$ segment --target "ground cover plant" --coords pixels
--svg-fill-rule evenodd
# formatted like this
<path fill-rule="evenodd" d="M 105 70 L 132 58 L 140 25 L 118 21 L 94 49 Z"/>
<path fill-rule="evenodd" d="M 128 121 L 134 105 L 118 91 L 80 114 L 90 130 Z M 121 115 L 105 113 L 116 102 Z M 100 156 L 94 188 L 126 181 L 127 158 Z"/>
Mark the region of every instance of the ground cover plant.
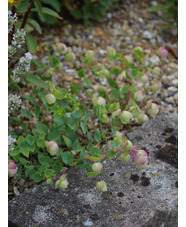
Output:
<path fill-rule="evenodd" d="M 9 160 L 8 164 L 9 174 L 9 178 L 18 175 L 20 179 L 24 175 L 32 179 L 37 182 L 44 180 L 49 183 L 56 179 L 55 188 L 60 188 L 64 189 L 68 187 L 68 178 L 64 172 L 59 179 L 55 176 L 64 169 L 62 168 L 68 166 L 77 168 L 81 167 L 87 170 L 87 176 L 94 177 L 102 173 L 104 169 L 103 160 L 107 158 L 111 159 L 119 153 L 119 158 L 126 162 L 131 160 L 140 168 L 144 168 L 148 163 L 147 152 L 138 148 L 138 145 L 132 143 L 120 130 L 133 122 L 141 125 L 159 113 L 159 106 L 146 98 L 146 94 L 149 90 L 156 94 L 160 88 L 159 82 L 150 84 L 148 74 L 159 76 L 162 70 L 153 64 L 161 58 L 167 57 L 168 53 L 166 49 L 162 47 L 157 50 L 152 50 L 152 56 L 147 59 L 144 52 L 140 47 L 136 47 L 133 51 L 133 56 L 124 57 L 120 54 L 116 53 L 115 49 L 109 46 L 106 48 L 107 61 L 120 61 L 121 67 L 117 67 L 107 68 L 105 62 L 98 65 L 93 64 L 96 57 L 93 51 L 87 50 L 84 57 L 81 60 L 82 64 L 82 68 L 77 71 L 77 74 L 88 87 L 92 86 L 88 76 L 90 71 L 98 80 L 106 80 L 111 89 L 108 92 L 102 88 L 98 88 L 96 93 L 91 93 L 78 84 L 71 84 L 69 90 L 51 82 L 52 77 L 56 71 L 63 71 L 63 62 L 70 63 L 75 61 L 77 56 L 72 52 L 71 48 L 62 43 L 58 43 L 52 47 L 47 47 L 49 62 L 48 64 L 42 64 L 32 59 L 32 52 L 36 51 L 37 45 L 33 38 L 25 28 L 26 22 L 25 16 L 29 10 L 24 11 L 24 18 L 20 26 L 17 20 L 17 16 L 14 11 L 10 9 L 9 14 L 9 117 L 9 126 L 14 121 L 21 125 L 24 131 L 22 135 L 18 135 L 16 131 L 9 127 Z M 22 84 L 31 84 L 35 86 L 32 96 L 24 95 L 21 98 L 18 94 Z M 116 82 L 114 78 L 122 73 L 125 70 L 125 86 L 121 87 Z M 102 180 L 97 182 L 97 189 L 102 192 L 107 190 L 107 186 L 106 181 Z M 79 93 L 84 91 L 85 99 L 89 100 L 91 104 L 89 109 L 79 98 Z M 107 143 L 112 140 L 112 148 L 103 153 L 99 146 Z M 22 101 L 29 100 L 29 108 L 20 107 Z M 30 129 L 27 125 L 34 120 L 35 122 Z M 30 70 L 30 63 L 34 68 L 34 74 Z M 97 126 L 90 129 L 91 122 Z M 54 54 L 50 54 L 50 48 L 54 50 Z M 19 113 L 19 118 L 14 116 Z M 136 85 L 140 82 L 141 86 Z"/>

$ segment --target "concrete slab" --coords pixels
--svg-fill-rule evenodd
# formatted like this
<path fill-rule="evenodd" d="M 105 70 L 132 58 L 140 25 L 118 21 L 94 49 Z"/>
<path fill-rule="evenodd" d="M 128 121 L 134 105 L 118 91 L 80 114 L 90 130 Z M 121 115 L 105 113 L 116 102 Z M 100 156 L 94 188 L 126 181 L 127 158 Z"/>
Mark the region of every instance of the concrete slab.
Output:
<path fill-rule="evenodd" d="M 128 136 L 131 141 L 138 144 L 140 148 L 145 149 L 149 154 L 149 158 L 150 164 L 143 170 L 138 169 L 133 163 L 124 163 L 116 157 L 103 163 L 104 173 L 98 178 L 103 179 L 107 182 L 108 191 L 100 194 L 95 187 L 97 178 L 88 178 L 84 170 L 72 168 L 67 171 L 68 180 L 70 184 L 67 190 L 54 189 L 54 185 L 47 185 L 44 183 L 21 194 L 9 202 L 9 226 L 28 227 L 84 227 L 88 226 L 93 227 L 175 227 L 178 225 L 177 218 L 177 139 L 177 116 L 167 113 L 162 113 L 142 126 L 133 130 Z"/>

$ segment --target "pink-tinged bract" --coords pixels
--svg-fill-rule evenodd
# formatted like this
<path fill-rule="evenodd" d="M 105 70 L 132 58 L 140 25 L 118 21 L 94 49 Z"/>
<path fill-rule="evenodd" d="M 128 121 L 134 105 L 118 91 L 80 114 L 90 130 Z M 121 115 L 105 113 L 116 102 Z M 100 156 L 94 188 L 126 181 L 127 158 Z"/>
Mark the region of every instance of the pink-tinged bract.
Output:
<path fill-rule="evenodd" d="M 69 183 L 66 176 L 68 174 L 64 174 L 58 179 L 60 180 L 56 181 L 55 186 L 55 190 L 57 188 L 66 189 L 68 187 Z"/>
<path fill-rule="evenodd" d="M 129 111 L 122 111 L 121 116 L 120 114 L 120 118 L 123 124 L 127 124 L 131 119 L 133 116 Z"/>
<path fill-rule="evenodd" d="M 138 124 L 142 124 L 148 121 L 149 119 L 147 115 L 142 112 L 140 113 L 139 114 L 137 118 L 138 122 Z"/>
<path fill-rule="evenodd" d="M 166 47 L 162 46 L 163 47 L 160 47 L 158 51 L 159 55 L 159 56 L 164 58 L 168 56 L 168 50 L 167 52 Z"/>
<path fill-rule="evenodd" d="M 59 54 L 66 54 L 68 50 L 67 46 L 63 43 L 57 43 L 56 46 L 56 50 L 57 50 Z"/>
<path fill-rule="evenodd" d="M 140 168 L 144 168 L 148 163 L 148 161 L 147 152 L 143 150 L 138 150 L 137 153 L 137 155 L 133 157 L 132 162 L 135 162 L 138 167 Z"/>
<path fill-rule="evenodd" d="M 102 165 L 100 162 L 96 162 L 98 163 L 94 163 L 92 166 L 92 170 L 95 172 L 100 172 L 103 166 Z"/>
<path fill-rule="evenodd" d="M 94 52 L 90 50 L 88 50 L 85 55 L 85 56 L 89 61 L 93 61 L 95 57 L 94 56 Z"/>
<path fill-rule="evenodd" d="M 51 156 L 53 156 L 57 153 L 59 149 L 58 144 L 54 141 L 50 141 L 49 143 L 48 141 L 46 148 L 47 146 L 47 151 L 49 152 Z"/>
<path fill-rule="evenodd" d="M 109 57 L 114 57 L 116 54 L 116 50 L 110 46 L 109 46 L 105 49 L 107 49 L 107 53 Z"/>
<path fill-rule="evenodd" d="M 68 52 L 65 56 L 65 61 L 68 62 L 74 62 L 76 58 L 74 53 L 72 52 Z"/>
<path fill-rule="evenodd" d="M 103 192 L 107 191 L 107 185 L 105 181 L 103 180 L 98 182 L 97 181 L 96 187 L 99 192 Z"/>
<path fill-rule="evenodd" d="M 145 83 L 147 83 L 149 79 L 147 75 L 143 75 L 141 78 L 141 80 Z"/>
<path fill-rule="evenodd" d="M 112 113 L 112 118 L 116 118 L 115 117 L 120 115 L 121 113 L 121 109 L 119 109 L 115 111 Z"/>
<path fill-rule="evenodd" d="M 140 102 L 142 102 L 143 101 L 145 96 L 144 95 L 142 91 L 137 91 L 136 93 L 135 91 L 134 97 L 135 101 Z"/>
<path fill-rule="evenodd" d="M 16 175 L 17 173 L 17 169 L 18 169 L 14 161 L 13 160 L 9 160 L 8 163 L 8 176 L 10 176 L 11 177 Z"/>
<path fill-rule="evenodd" d="M 150 109 L 148 110 L 148 114 L 152 116 L 154 116 L 158 114 L 159 110 L 159 106 L 157 104 L 153 103 L 152 104 L 152 105 Z"/>
<path fill-rule="evenodd" d="M 130 154 L 128 154 L 122 153 L 120 156 L 121 159 L 125 162 L 126 162 L 130 161 L 131 157 Z"/>
<path fill-rule="evenodd" d="M 54 104 L 56 101 L 56 99 L 54 95 L 52 94 L 47 94 L 45 97 L 46 100 L 49 105 Z"/>
<path fill-rule="evenodd" d="M 118 131 L 116 131 L 116 133 L 114 137 L 114 140 L 117 141 L 121 141 L 122 143 L 122 140 L 123 134 Z"/>
<path fill-rule="evenodd" d="M 106 101 L 103 97 L 99 97 L 97 100 L 97 105 L 104 105 L 105 106 L 106 105 Z"/>

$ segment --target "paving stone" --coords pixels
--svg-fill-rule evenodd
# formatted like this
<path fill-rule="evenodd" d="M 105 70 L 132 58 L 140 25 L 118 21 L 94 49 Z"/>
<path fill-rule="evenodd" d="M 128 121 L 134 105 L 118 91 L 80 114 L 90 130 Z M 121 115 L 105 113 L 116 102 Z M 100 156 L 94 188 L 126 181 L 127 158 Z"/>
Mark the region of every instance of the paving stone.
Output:
<path fill-rule="evenodd" d="M 124 163 L 116 157 L 103 163 L 104 173 L 98 178 L 107 181 L 108 191 L 100 194 L 95 187 L 97 180 L 96 178 L 88 178 L 84 170 L 80 169 L 71 168 L 66 171 L 69 183 L 69 186 L 67 190 L 54 189 L 54 184 L 50 185 L 43 183 L 21 194 L 9 202 L 9 226 L 28 227 L 84 227 L 88 226 L 95 227 L 175 227 L 178 225 L 177 220 L 177 189 L 178 185 L 177 180 L 177 116 L 167 112 L 164 112 L 143 125 L 138 127 L 128 134 L 129 139 L 135 144 L 138 144 L 140 149 L 145 149 L 149 154 L 149 164 L 144 170 L 138 169 L 132 162 Z"/>

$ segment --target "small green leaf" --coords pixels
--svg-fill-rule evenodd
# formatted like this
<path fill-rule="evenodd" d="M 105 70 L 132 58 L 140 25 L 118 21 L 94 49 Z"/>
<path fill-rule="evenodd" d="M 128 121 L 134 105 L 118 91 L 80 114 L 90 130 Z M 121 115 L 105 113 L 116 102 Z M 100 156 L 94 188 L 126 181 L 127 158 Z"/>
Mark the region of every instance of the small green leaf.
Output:
<path fill-rule="evenodd" d="M 36 118 L 39 118 L 40 112 L 40 106 L 35 105 L 34 107 L 34 111 Z"/>
<path fill-rule="evenodd" d="M 53 93 L 54 90 L 56 90 L 54 85 L 50 80 L 48 86 L 51 93 Z"/>
<path fill-rule="evenodd" d="M 31 165 L 29 166 L 25 166 L 25 170 L 26 168 L 25 172 L 25 176 L 28 177 L 30 174 L 35 172 L 34 167 L 35 166 Z"/>
<path fill-rule="evenodd" d="M 136 78 L 138 71 L 139 70 L 133 69 L 132 68 L 131 75 Z"/>
<path fill-rule="evenodd" d="M 119 109 L 119 105 L 115 102 L 115 103 L 110 104 L 108 110 L 110 112 L 111 112 L 115 111 Z"/>
<path fill-rule="evenodd" d="M 136 86 L 133 84 L 131 84 L 130 89 L 132 93 L 133 94 L 134 94 L 136 90 Z"/>
<path fill-rule="evenodd" d="M 63 135 L 64 136 L 62 136 L 65 142 L 65 143 L 69 149 L 72 145 L 72 143 L 70 139 Z"/>
<path fill-rule="evenodd" d="M 31 145 L 27 144 L 27 149 L 28 147 L 29 151 L 34 152 L 36 148 L 35 142 L 33 145 Z"/>
<path fill-rule="evenodd" d="M 136 107 L 137 109 L 137 105 L 135 101 L 133 99 L 131 102 L 135 109 Z"/>
<path fill-rule="evenodd" d="M 114 140 L 112 144 L 112 148 L 115 148 L 119 146 L 120 142 L 121 141 L 115 140 Z"/>
<path fill-rule="evenodd" d="M 55 127 L 56 126 L 52 126 L 49 133 L 48 139 L 51 141 L 51 140 L 55 140 L 55 141 L 59 139 L 61 134 L 61 133 L 60 129 Z"/>
<path fill-rule="evenodd" d="M 111 150 L 108 154 L 108 158 L 110 159 L 116 155 L 118 153 L 116 153 L 112 151 Z"/>
<path fill-rule="evenodd" d="M 118 89 L 113 89 L 112 88 L 111 93 L 113 96 L 115 100 L 115 101 L 119 101 L 120 94 L 120 90 Z"/>
<path fill-rule="evenodd" d="M 58 160 L 56 160 L 56 161 L 52 166 L 52 167 L 55 171 L 56 174 L 57 172 L 58 174 L 59 170 L 60 172 L 63 166 L 62 161 Z"/>
<path fill-rule="evenodd" d="M 42 12 L 42 6 L 39 0 L 35 0 L 34 3 L 35 6 L 39 15 L 41 16 Z"/>
<path fill-rule="evenodd" d="M 33 25 L 36 30 L 40 35 L 41 33 L 41 28 L 37 21 L 34 20 L 30 18 L 28 18 L 27 22 L 32 25 Z"/>
<path fill-rule="evenodd" d="M 84 161 L 81 157 L 77 162 L 75 166 L 77 168 L 84 165 Z"/>
<path fill-rule="evenodd" d="M 81 78 L 85 77 L 85 71 L 82 69 L 81 68 L 78 72 L 78 76 Z"/>
<path fill-rule="evenodd" d="M 31 73 L 26 73 L 25 77 L 26 81 L 27 81 L 35 85 L 36 86 L 40 87 L 41 88 L 48 88 L 48 84 L 47 84 L 42 80 L 38 78 L 34 75 Z"/>
<path fill-rule="evenodd" d="M 115 79 L 114 81 L 111 77 L 107 76 L 106 79 L 107 77 L 107 81 L 110 87 L 113 88 L 117 88 L 118 89 L 119 88 L 116 82 L 115 83 Z"/>
<path fill-rule="evenodd" d="M 39 147 L 44 148 L 44 143 L 43 139 L 39 139 L 36 141 L 36 145 Z"/>
<path fill-rule="evenodd" d="M 83 113 L 81 110 L 74 110 L 71 115 L 71 116 L 73 119 L 77 119 L 82 117 Z"/>
<path fill-rule="evenodd" d="M 45 170 L 44 174 L 46 178 L 50 178 L 55 172 L 56 171 L 52 169 L 49 169 Z"/>
<path fill-rule="evenodd" d="M 84 88 L 82 87 L 81 87 L 77 84 L 73 85 L 75 84 L 70 84 L 71 90 L 71 92 L 75 94 L 76 95 Z"/>
<path fill-rule="evenodd" d="M 136 76 L 136 79 L 140 79 L 143 75 L 143 73 L 142 72 L 138 72 Z"/>
<path fill-rule="evenodd" d="M 144 56 L 142 51 L 138 49 L 134 49 L 134 54 L 135 54 L 138 61 L 142 63 Z"/>
<path fill-rule="evenodd" d="M 26 146 L 25 148 L 20 148 L 19 152 L 21 153 L 28 158 L 29 156 L 29 150 Z"/>
<path fill-rule="evenodd" d="M 100 96 L 102 96 L 104 98 L 109 99 L 109 98 L 106 91 L 102 88 L 98 88 L 98 90 L 97 90 Z"/>
<path fill-rule="evenodd" d="M 39 182 L 43 179 L 44 175 L 42 173 L 36 172 L 33 177 L 33 178 L 35 182 Z"/>
<path fill-rule="evenodd" d="M 45 135 L 46 136 L 44 132 L 40 131 L 39 134 L 39 138 L 41 139 L 45 139 Z"/>
<path fill-rule="evenodd" d="M 87 126 L 82 122 L 81 121 L 80 125 L 82 129 L 84 134 L 86 134 L 87 130 Z"/>
<path fill-rule="evenodd" d="M 92 84 L 89 79 L 86 78 L 85 80 L 84 78 L 84 82 L 90 87 L 92 87 Z"/>
<path fill-rule="evenodd" d="M 59 89 L 60 93 L 62 94 L 62 98 L 65 98 L 67 94 L 68 93 L 66 89 L 62 88 L 63 89 Z"/>
<path fill-rule="evenodd" d="M 130 63 L 128 64 L 129 68 L 133 69 L 137 69 L 137 68 L 134 63 Z"/>
<path fill-rule="evenodd" d="M 132 77 L 130 76 L 128 71 L 126 71 L 126 75 L 127 79 L 131 80 L 132 82 Z"/>
<path fill-rule="evenodd" d="M 38 123 L 35 125 L 38 130 L 44 132 L 46 135 L 48 132 L 48 127 L 47 126 L 43 124 Z"/>
<path fill-rule="evenodd" d="M 57 98 L 55 99 L 62 100 L 62 95 L 58 90 L 54 90 L 53 93 L 53 95 Z"/>
<path fill-rule="evenodd" d="M 98 162 L 104 159 L 105 157 L 105 155 L 102 155 L 98 157 L 90 156 L 89 155 L 88 159 L 94 162 Z"/>
<path fill-rule="evenodd" d="M 95 64 L 92 68 L 93 73 L 97 76 L 99 77 L 99 73 L 97 71 L 97 66 Z"/>
<path fill-rule="evenodd" d="M 73 156 L 68 150 L 67 152 L 63 152 L 62 155 L 63 162 L 68 165 L 71 166 L 73 162 Z"/>
<path fill-rule="evenodd" d="M 52 56 L 52 57 L 49 62 L 49 63 L 51 67 L 55 67 L 60 63 L 59 59 L 55 56 Z"/>
<path fill-rule="evenodd" d="M 80 144 L 78 139 L 77 138 L 73 144 L 73 150 L 77 152 L 80 152 L 82 150 L 82 146 Z"/>
<path fill-rule="evenodd" d="M 24 96 L 22 97 L 26 99 L 33 104 L 36 104 L 36 100 L 32 97 L 26 95 L 22 95 Z"/>
<path fill-rule="evenodd" d="M 55 9 L 57 12 L 60 12 L 61 8 L 61 3 L 57 0 L 51 0 L 53 1 L 49 0 L 41 0 L 42 2 L 51 6 L 51 8 Z"/>
<path fill-rule="evenodd" d="M 31 35 L 30 34 L 26 34 L 26 42 L 29 52 L 34 52 L 32 53 L 37 52 L 37 42 L 35 38 Z"/>
<path fill-rule="evenodd" d="M 33 116 L 28 110 L 22 109 L 21 110 L 21 114 L 25 117 L 29 119 L 33 117 Z"/>
<path fill-rule="evenodd" d="M 45 7 L 42 7 L 42 13 L 45 14 L 55 17 L 61 20 L 63 19 L 60 15 L 53 10 L 50 9 Z M 35 12 L 39 11 L 35 8 L 33 9 L 31 10 L 33 11 L 37 11 Z"/>
<path fill-rule="evenodd" d="M 114 75 L 118 75 L 122 73 L 124 71 L 122 69 L 115 67 L 111 69 L 110 68 L 109 72 Z"/>
<path fill-rule="evenodd" d="M 57 118 L 60 118 L 64 115 L 65 111 L 61 108 L 59 109 L 55 112 Z"/>
<path fill-rule="evenodd" d="M 91 155 L 94 156 L 98 157 L 100 154 L 100 150 L 96 147 L 92 147 L 91 151 Z"/>
<path fill-rule="evenodd" d="M 24 137 L 23 136 L 19 136 L 17 142 L 17 143 L 19 147 L 23 147 L 23 149 L 26 145 L 26 142 Z"/>
<path fill-rule="evenodd" d="M 124 86 L 121 90 L 120 94 L 121 98 L 124 98 L 125 94 L 127 94 L 129 90 L 129 88 L 126 84 L 126 86 Z"/>
<path fill-rule="evenodd" d="M 94 135 L 94 138 L 96 142 L 100 142 L 102 138 L 99 131 L 96 131 Z"/>
<path fill-rule="evenodd" d="M 31 135 L 29 134 L 26 136 L 26 140 L 29 145 L 33 145 L 35 142 L 35 138 Z"/>
<path fill-rule="evenodd" d="M 27 160 L 21 157 L 19 157 L 19 160 L 22 165 L 25 165 L 27 162 Z"/>
<path fill-rule="evenodd" d="M 42 165 L 50 166 L 50 164 L 51 158 L 49 156 L 45 156 L 43 155 L 39 157 L 38 160 Z"/>
<path fill-rule="evenodd" d="M 19 3 L 21 4 L 15 4 L 16 8 L 16 12 L 19 14 L 23 15 L 28 9 L 30 6 L 29 1 L 28 0 L 24 0 L 26 1 Z"/>
<path fill-rule="evenodd" d="M 46 170 L 47 166 L 43 165 L 41 165 L 38 169 L 39 172 L 44 172 Z"/>
<path fill-rule="evenodd" d="M 102 170 L 99 172 L 89 172 L 88 171 L 87 176 L 92 177 L 96 177 L 97 175 L 102 173 L 104 171 Z"/>

